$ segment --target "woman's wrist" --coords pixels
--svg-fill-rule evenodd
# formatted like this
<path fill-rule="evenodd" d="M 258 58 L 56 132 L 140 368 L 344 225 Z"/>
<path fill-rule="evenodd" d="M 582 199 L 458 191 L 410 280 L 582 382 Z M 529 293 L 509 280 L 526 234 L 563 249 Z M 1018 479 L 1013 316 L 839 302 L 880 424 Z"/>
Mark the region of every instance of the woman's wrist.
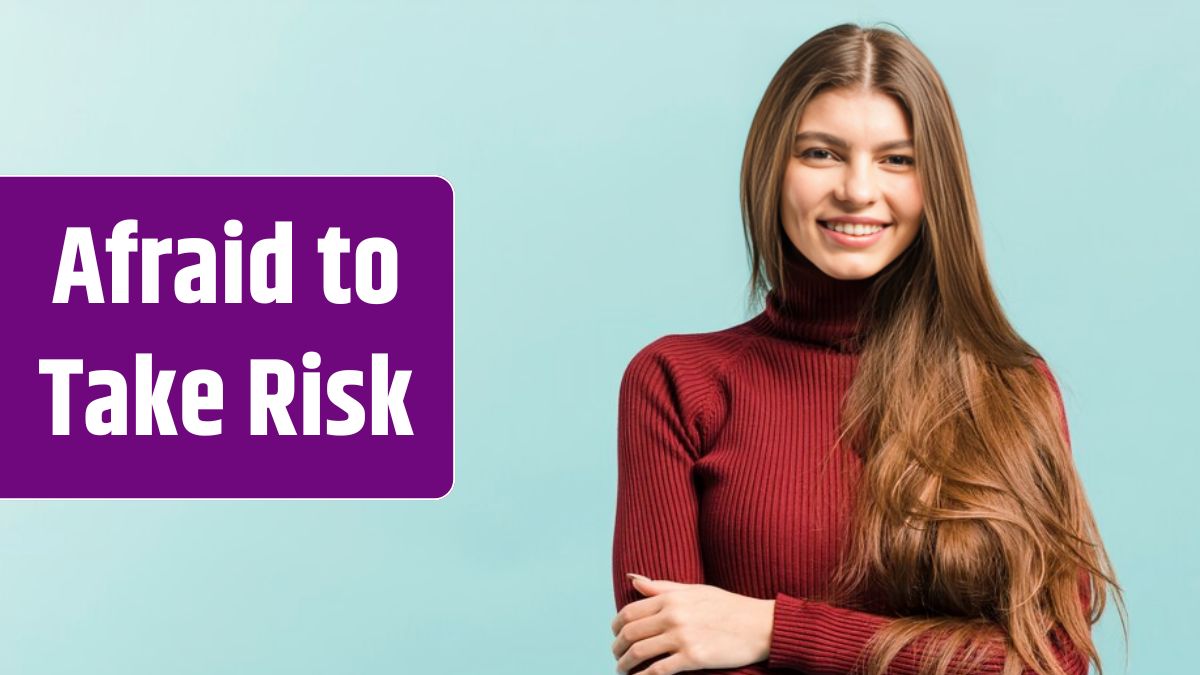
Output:
<path fill-rule="evenodd" d="M 759 623 L 763 628 L 761 634 L 763 638 L 761 642 L 760 661 L 766 661 L 769 657 L 773 634 L 774 617 L 776 601 L 772 599 L 761 600 L 759 615 Z"/>

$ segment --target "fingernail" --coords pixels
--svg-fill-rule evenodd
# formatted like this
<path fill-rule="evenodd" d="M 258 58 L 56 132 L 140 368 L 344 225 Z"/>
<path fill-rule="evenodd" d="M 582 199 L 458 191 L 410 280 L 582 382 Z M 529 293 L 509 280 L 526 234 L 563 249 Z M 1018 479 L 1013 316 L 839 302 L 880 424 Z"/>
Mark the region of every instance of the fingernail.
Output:
<path fill-rule="evenodd" d="M 638 579 L 644 581 L 650 581 L 650 579 L 642 575 L 634 573 L 627 573 L 627 578 L 633 578 Z"/>

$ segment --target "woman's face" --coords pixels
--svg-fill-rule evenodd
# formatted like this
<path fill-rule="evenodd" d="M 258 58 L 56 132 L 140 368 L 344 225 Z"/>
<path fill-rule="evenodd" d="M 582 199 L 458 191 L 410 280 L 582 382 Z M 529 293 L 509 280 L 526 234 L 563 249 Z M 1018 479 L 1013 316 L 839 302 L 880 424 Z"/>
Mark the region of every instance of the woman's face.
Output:
<path fill-rule="evenodd" d="M 912 136 L 904 111 L 896 100 L 878 91 L 855 89 L 830 89 L 812 98 L 804 109 L 783 181 L 781 200 L 781 217 L 784 230 L 795 247 L 810 261 L 829 276 L 847 281 L 872 277 L 899 256 L 914 241 L 920 225 L 923 203 L 919 178 L 913 162 Z M 839 226 L 850 230 L 839 234 L 831 228 Z"/>

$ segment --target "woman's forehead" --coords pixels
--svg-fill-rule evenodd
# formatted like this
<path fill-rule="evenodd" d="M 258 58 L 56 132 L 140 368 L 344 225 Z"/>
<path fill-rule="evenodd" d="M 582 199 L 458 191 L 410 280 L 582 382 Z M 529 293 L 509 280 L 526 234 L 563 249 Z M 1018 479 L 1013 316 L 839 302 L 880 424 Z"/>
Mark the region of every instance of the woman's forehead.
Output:
<path fill-rule="evenodd" d="M 844 145 L 866 145 L 872 147 L 910 139 L 910 128 L 905 110 L 895 98 L 878 90 L 848 89 L 840 88 L 823 91 L 812 98 L 805 106 L 797 127 L 797 135 L 809 133 L 826 135 L 825 142 L 839 140 Z"/>

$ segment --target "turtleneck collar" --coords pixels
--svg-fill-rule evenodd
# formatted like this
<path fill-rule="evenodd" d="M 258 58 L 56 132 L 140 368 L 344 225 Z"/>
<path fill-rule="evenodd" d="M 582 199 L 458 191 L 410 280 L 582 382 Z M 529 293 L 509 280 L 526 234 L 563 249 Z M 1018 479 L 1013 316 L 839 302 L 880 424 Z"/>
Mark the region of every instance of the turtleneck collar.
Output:
<path fill-rule="evenodd" d="M 875 277 L 858 280 L 840 280 L 825 274 L 785 239 L 784 244 L 784 287 L 773 289 L 767 295 L 765 308 L 759 319 L 762 325 L 774 334 L 801 342 L 828 347 L 841 352 L 860 352 L 863 335 L 860 329 L 858 316 Z"/>

